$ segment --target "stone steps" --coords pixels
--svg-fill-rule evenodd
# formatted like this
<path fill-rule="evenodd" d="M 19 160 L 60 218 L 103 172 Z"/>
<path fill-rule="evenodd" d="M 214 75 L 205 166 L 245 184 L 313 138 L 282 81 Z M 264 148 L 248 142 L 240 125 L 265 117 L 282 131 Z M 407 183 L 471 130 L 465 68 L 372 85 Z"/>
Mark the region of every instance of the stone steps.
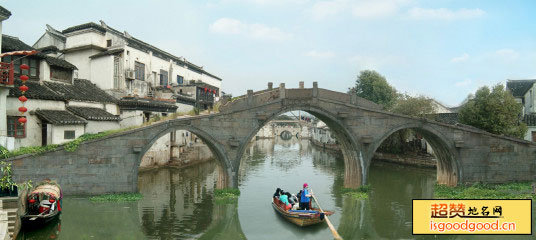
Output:
<path fill-rule="evenodd" d="M 16 219 L 17 221 L 18 214 L 17 216 L 18 208 L 18 197 L 2 197 L 4 198 L 0 198 L 0 208 L 1 213 L 0 220 L 3 224 L 7 224 L 7 232 L 10 238 L 12 237 L 15 231 Z"/>

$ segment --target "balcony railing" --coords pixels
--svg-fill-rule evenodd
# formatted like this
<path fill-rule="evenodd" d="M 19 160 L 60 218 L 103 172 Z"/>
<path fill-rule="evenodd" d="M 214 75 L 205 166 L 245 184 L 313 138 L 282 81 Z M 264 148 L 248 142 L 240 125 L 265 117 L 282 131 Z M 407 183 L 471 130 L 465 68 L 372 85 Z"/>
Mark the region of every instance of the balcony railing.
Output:
<path fill-rule="evenodd" d="M 13 85 L 14 83 L 14 76 L 13 63 L 8 63 L 0 62 L 0 84 L 9 85 Z"/>

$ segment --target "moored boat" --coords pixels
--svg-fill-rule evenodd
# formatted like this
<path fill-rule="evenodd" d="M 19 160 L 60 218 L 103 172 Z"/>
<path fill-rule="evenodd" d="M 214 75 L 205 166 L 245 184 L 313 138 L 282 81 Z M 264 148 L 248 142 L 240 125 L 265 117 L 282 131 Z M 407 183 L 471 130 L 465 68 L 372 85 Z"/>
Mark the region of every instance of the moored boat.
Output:
<path fill-rule="evenodd" d="M 61 207 L 62 193 L 59 185 L 50 181 L 46 181 L 36 186 L 27 196 L 26 201 L 26 209 L 25 213 L 21 218 L 23 227 L 27 228 L 40 227 L 57 218 L 61 212 Z"/>
<path fill-rule="evenodd" d="M 321 210 L 317 208 L 311 208 L 311 210 L 298 210 L 286 209 L 284 205 L 275 197 L 272 200 L 272 205 L 274 209 L 286 219 L 291 222 L 301 227 L 306 226 L 317 224 L 322 222 L 325 220 L 325 216 L 330 216 L 335 212 L 329 211 L 320 212 Z"/>

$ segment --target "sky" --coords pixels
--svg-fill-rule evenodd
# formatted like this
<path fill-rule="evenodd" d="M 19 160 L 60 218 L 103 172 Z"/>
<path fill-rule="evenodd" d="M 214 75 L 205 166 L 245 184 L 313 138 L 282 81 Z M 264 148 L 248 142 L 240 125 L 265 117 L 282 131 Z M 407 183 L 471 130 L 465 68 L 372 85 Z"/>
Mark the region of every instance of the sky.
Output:
<path fill-rule="evenodd" d="M 482 86 L 504 83 L 509 79 L 536 79 L 536 1 L 502 1 L 484 0 L 466 1 L 444 0 L 427 1 L 411 0 L 323 0 L 247 0 L 173 1 L 156 0 L 146 1 L 113 1 L 109 0 L 77 1 L 52 0 L 40 1 L 0 0 L 1 5 L 12 12 L 12 16 L 3 23 L 3 33 L 17 37 L 32 46 L 45 31 L 46 23 L 59 30 L 75 25 L 102 20 L 108 25 L 178 56 L 182 56 L 222 79 L 223 92 L 239 95 L 245 94 L 248 89 L 261 90 L 266 88 L 268 82 L 273 82 L 275 87 L 284 82 L 287 88 L 297 88 L 300 81 L 304 81 L 306 87 L 311 87 L 315 80 L 321 88 L 345 92 L 354 85 L 360 71 L 370 69 L 375 70 L 386 77 L 387 81 L 400 92 L 431 97 L 450 107 L 456 106 Z"/>

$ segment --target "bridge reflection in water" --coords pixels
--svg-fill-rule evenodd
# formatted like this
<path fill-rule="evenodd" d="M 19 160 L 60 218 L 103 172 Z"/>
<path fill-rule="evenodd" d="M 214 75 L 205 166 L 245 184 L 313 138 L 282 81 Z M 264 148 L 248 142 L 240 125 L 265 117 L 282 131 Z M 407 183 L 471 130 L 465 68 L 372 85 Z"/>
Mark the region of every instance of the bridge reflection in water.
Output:
<path fill-rule="evenodd" d="M 289 140 L 271 139 L 252 142 L 245 152 L 239 174 L 239 187 L 242 193 L 237 204 L 218 204 L 213 201 L 213 191 L 217 186 L 220 170 L 218 163 L 214 161 L 183 169 L 164 168 L 141 173 L 138 180 L 143 199 L 137 202 L 117 203 L 93 203 L 85 198 L 66 197 L 64 201 L 64 212 L 61 216 L 61 230 L 54 228 L 27 234 L 25 239 L 48 239 L 52 232 L 59 239 L 243 239 L 270 239 L 274 238 L 291 239 L 331 239 L 331 233 L 324 224 L 305 228 L 299 228 L 287 222 L 274 212 L 269 202 L 275 188 L 280 187 L 290 192 L 295 192 L 305 180 L 309 183 L 323 206 L 336 212 L 330 219 L 344 239 L 427 239 L 431 236 L 411 236 L 411 198 L 432 198 L 436 171 L 374 162 L 370 170 L 371 191 L 368 199 L 356 199 L 339 193 L 345 182 L 345 172 L 344 161 L 340 155 L 313 147 L 307 140 Z M 435 239 L 479 239 L 465 236 L 440 236 Z M 516 236 L 512 239 L 531 239 L 531 236 Z M 503 239 L 502 237 L 486 236 L 486 239 Z"/>

